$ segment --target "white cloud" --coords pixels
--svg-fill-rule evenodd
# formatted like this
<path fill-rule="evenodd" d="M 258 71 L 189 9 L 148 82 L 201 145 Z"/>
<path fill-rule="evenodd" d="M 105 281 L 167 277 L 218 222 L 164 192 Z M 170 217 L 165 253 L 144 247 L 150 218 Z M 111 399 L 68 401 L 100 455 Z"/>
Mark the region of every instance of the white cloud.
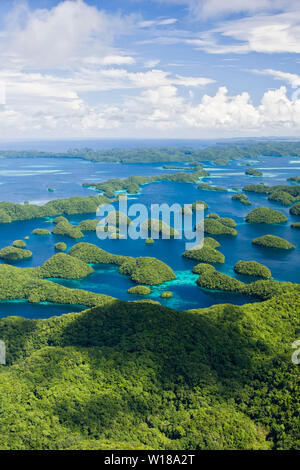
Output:
<path fill-rule="evenodd" d="M 154 60 L 149 60 L 145 62 L 144 67 L 147 68 L 155 68 L 158 64 L 159 66 L 160 60 L 161 59 L 152 59 Z"/>
<path fill-rule="evenodd" d="M 132 65 L 136 63 L 136 59 L 130 56 L 110 55 L 106 55 L 108 56 L 98 57 L 89 56 L 83 59 L 84 64 L 86 65 L 97 66 L 101 65 L 105 66 L 112 65 Z"/>
<path fill-rule="evenodd" d="M 300 87 L 300 75 L 284 72 L 278 70 L 268 69 L 258 70 L 255 69 L 250 71 L 256 74 L 271 76 L 276 80 L 279 80 L 284 81 L 294 88 Z"/>
<path fill-rule="evenodd" d="M 1 43 L 8 59 L 12 63 L 30 67 L 65 68 L 87 57 L 104 56 L 113 57 L 112 46 L 115 36 L 127 33 L 133 23 L 133 17 L 122 17 L 118 14 L 112 15 L 87 4 L 82 0 L 64 0 L 50 10 L 44 9 L 38 9 L 31 11 L 25 4 L 19 5 L 12 10 L 6 19 L 6 26 L 2 34 Z"/>
<path fill-rule="evenodd" d="M 263 53 L 300 53 L 300 10 L 297 11 L 271 15 L 259 15 L 225 22 L 213 29 L 200 34 L 195 38 L 190 38 L 184 42 L 192 45 L 196 48 L 204 50 L 209 53 L 215 54 L 242 53 L 256 52 Z M 228 41 L 233 40 L 232 44 Z"/>
<path fill-rule="evenodd" d="M 166 26 L 175 24 L 178 20 L 175 18 L 166 18 L 168 19 L 164 19 L 146 20 L 142 21 L 138 23 L 138 26 L 141 28 L 145 28 L 159 26 Z"/>
<path fill-rule="evenodd" d="M 226 87 L 220 87 L 215 95 L 205 94 L 199 102 L 195 103 L 192 95 L 186 99 L 181 96 L 176 85 L 167 84 L 141 89 L 140 94 L 126 99 L 117 105 L 99 105 L 89 106 L 77 96 L 69 97 L 62 94 L 61 99 L 55 98 L 53 101 L 48 97 L 43 106 L 39 106 L 40 102 L 33 100 L 31 112 L 28 114 L 28 107 L 11 108 L 3 106 L 0 110 L 0 124 L 5 136 L 24 137 L 56 137 L 97 137 L 111 135 L 136 135 L 137 130 L 140 136 L 156 134 L 166 136 L 175 136 L 200 135 L 272 135 L 297 134 L 300 130 L 300 99 L 288 99 L 285 86 L 265 92 L 259 104 L 253 105 L 250 95 L 246 92 L 230 96 Z"/>

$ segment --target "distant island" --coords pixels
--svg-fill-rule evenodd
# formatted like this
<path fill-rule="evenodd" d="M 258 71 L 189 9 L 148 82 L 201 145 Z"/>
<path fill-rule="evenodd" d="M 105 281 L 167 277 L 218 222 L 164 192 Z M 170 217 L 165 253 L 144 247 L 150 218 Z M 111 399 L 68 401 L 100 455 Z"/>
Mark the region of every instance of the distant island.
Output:
<path fill-rule="evenodd" d="M 87 147 L 80 149 L 74 148 L 67 151 L 58 153 L 39 151 L 34 150 L 28 151 L 20 151 L 6 150 L 0 151 L 0 158 L 78 158 L 96 162 L 140 163 L 173 162 L 188 162 L 207 161 L 215 163 L 217 165 L 226 165 L 232 160 L 236 160 L 245 158 L 252 159 L 256 159 L 262 156 L 295 157 L 300 158 L 300 141 L 293 142 L 287 141 L 248 142 L 218 144 L 201 149 L 197 149 L 190 147 L 169 147 L 165 146 L 161 147 L 145 148 L 116 148 L 108 150 L 95 150 Z"/>

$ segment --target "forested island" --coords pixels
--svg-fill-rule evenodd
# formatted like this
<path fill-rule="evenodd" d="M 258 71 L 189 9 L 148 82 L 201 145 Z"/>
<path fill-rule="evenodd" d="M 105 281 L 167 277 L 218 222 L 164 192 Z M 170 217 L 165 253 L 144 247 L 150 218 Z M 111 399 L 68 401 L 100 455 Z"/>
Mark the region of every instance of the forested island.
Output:
<path fill-rule="evenodd" d="M 256 159 L 262 156 L 266 156 L 271 155 L 281 157 L 289 156 L 300 157 L 300 142 L 278 141 L 254 142 L 249 142 L 227 143 L 222 143 L 204 148 L 198 149 L 191 147 L 157 147 L 149 148 L 145 147 L 129 149 L 120 148 L 116 148 L 109 150 L 95 150 L 91 148 L 74 149 L 70 149 L 66 152 L 61 152 L 57 153 L 36 151 L 18 151 L 4 150 L 0 151 L 0 158 L 76 158 L 97 162 L 138 163 L 173 162 L 213 162 L 217 165 L 226 165 L 231 160 L 237 160 L 245 158 L 250 159 Z"/>

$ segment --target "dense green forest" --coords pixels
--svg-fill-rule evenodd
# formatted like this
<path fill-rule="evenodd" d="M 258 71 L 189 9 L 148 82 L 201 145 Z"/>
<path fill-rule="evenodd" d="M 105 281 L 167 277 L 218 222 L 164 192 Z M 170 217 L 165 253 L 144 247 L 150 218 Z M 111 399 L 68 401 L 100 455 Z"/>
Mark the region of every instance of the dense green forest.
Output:
<path fill-rule="evenodd" d="M 265 302 L 241 306 L 221 305 L 206 309 L 180 312 L 157 305 L 139 302 L 104 301 L 104 305 L 76 314 L 69 314 L 47 320 L 28 320 L 10 317 L 0 320 L 0 337 L 6 342 L 8 366 L 0 366 L 1 405 L 0 424 L 0 449 L 298 449 L 300 444 L 299 399 L 299 367 L 291 362 L 291 345 L 300 330 L 299 316 L 300 300 L 299 290 L 289 290 Z"/>
<path fill-rule="evenodd" d="M 105 162 L 141 163 L 156 162 L 180 162 L 187 161 L 191 162 L 204 161 L 210 161 L 220 165 L 226 165 L 231 160 L 245 158 L 258 158 L 269 155 L 276 156 L 289 156 L 300 157 L 300 142 L 279 141 L 249 142 L 226 143 L 218 144 L 199 149 L 187 147 L 173 147 L 134 148 L 127 149 L 121 148 L 117 148 L 109 150 L 94 150 L 90 148 L 74 149 L 70 149 L 66 152 L 62 153 L 41 152 L 33 150 L 31 151 L 0 151 L 0 158 L 24 158 L 28 157 L 35 158 L 49 157 L 58 158 L 79 158 L 92 161 Z"/>

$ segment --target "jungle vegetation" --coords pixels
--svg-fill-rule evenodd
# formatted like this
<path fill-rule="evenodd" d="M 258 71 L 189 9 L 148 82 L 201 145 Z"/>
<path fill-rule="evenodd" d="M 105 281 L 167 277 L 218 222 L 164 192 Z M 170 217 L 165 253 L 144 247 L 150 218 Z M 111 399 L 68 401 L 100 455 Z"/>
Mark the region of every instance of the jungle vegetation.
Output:
<path fill-rule="evenodd" d="M 242 204 L 247 205 L 251 205 L 251 203 L 247 195 L 242 193 L 237 193 L 239 194 L 235 194 L 232 196 L 232 200 L 241 202 Z"/>
<path fill-rule="evenodd" d="M 82 232 L 78 226 L 75 226 L 71 224 L 67 221 L 68 222 L 62 221 L 58 222 L 52 231 L 52 233 L 55 235 L 67 236 L 73 239 L 79 239 L 84 237 L 83 233 Z"/>
<path fill-rule="evenodd" d="M 252 211 L 248 213 L 245 219 L 247 223 L 254 223 L 273 224 L 277 224 L 284 223 L 287 221 L 287 217 L 281 212 L 277 210 L 272 209 L 265 207 L 262 207 L 254 209 Z"/>
<path fill-rule="evenodd" d="M 26 248 L 26 246 L 27 246 L 25 241 L 21 240 L 15 240 L 12 245 L 15 247 L 20 248 Z"/>
<path fill-rule="evenodd" d="M 92 244 L 86 243 L 78 243 L 69 250 L 69 255 L 77 258 L 89 264 L 114 264 L 120 266 L 119 272 L 130 277 L 132 281 L 136 282 L 138 284 L 155 285 L 175 279 L 176 277 L 172 269 L 163 262 L 155 258 L 149 257 L 143 257 L 135 258 L 127 256 L 117 255 L 111 254 Z"/>
<path fill-rule="evenodd" d="M 299 319 L 300 299 L 299 290 L 287 289 L 266 301 L 241 306 L 219 305 L 205 309 L 180 312 L 152 303 L 134 302 L 128 303 L 105 299 L 98 307 L 78 313 L 42 320 L 28 320 L 16 317 L 0 319 L 0 337 L 7 343 L 7 366 L 0 366 L 0 382 L 2 409 L 0 417 L 1 435 L 0 449 L 28 450 L 85 449 L 166 449 L 170 450 L 225 449 L 299 449 L 299 384 L 298 367 L 292 363 L 290 346 L 297 336 L 300 326 Z"/>
<path fill-rule="evenodd" d="M 271 271 L 265 266 L 255 261 L 243 261 L 241 260 L 236 263 L 234 267 L 234 271 L 239 274 L 251 276 L 258 277 L 266 278 L 267 279 L 271 277 Z"/>
<path fill-rule="evenodd" d="M 22 261 L 20 260 L 31 258 L 33 253 L 29 250 L 24 249 L 15 247 L 16 246 L 9 246 L 2 248 L 0 251 L 0 259 L 13 262 Z"/>
<path fill-rule="evenodd" d="M 146 295 L 150 294 L 151 291 L 149 287 L 140 285 L 139 286 L 135 286 L 129 289 L 128 292 L 130 294 L 142 295 Z"/>
<path fill-rule="evenodd" d="M 67 247 L 67 245 L 63 242 L 59 242 L 55 244 L 55 250 L 60 251 L 66 251 Z"/>
<path fill-rule="evenodd" d="M 37 228 L 32 231 L 33 236 L 34 235 L 43 236 L 50 235 L 50 231 L 46 229 L 41 228 Z"/>
<path fill-rule="evenodd" d="M 293 249 L 296 247 L 295 246 L 286 240 L 280 237 L 273 235 L 268 234 L 270 235 L 266 235 L 253 239 L 252 242 L 253 244 L 264 247 L 269 248 L 274 248 L 288 250 Z"/>

